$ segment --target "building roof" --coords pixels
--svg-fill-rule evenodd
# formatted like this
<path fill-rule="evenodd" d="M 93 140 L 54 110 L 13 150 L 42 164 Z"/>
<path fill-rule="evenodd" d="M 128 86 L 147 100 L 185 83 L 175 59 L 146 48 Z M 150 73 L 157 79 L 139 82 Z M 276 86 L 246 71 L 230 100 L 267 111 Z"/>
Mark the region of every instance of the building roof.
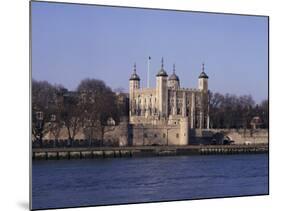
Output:
<path fill-rule="evenodd" d="M 164 64 L 163 60 L 163 56 L 161 62 L 161 68 L 157 74 L 156 76 L 158 77 L 159 76 L 167 77 L 168 76 L 166 71 L 165 71 L 163 67 L 164 66 L 163 62 Z"/>
<path fill-rule="evenodd" d="M 136 70 L 136 64 L 134 64 L 134 68 L 133 73 L 130 78 L 129 80 L 135 80 L 140 81 L 140 77 L 137 75 Z"/>
<path fill-rule="evenodd" d="M 258 116 L 254 116 L 256 117 L 253 117 L 250 123 L 251 125 L 255 124 L 256 125 L 261 125 L 262 123 L 262 121 L 260 117 Z"/>
<path fill-rule="evenodd" d="M 169 78 L 168 80 L 174 80 L 179 81 L 179 77 L 175 74 L 175 63 L 173 66 L 173 73 Z"/>
<path fill-rule="evenodd" d="M 204 78 L 208 79 L 209 78 L 205 72 L 201 72 L 201 75 L 200 73 L 199 78 Z"/>
<path fill-rule="evenodd" d="M 204 68 L 204 63 L 202 63 L 202 71 L 199 76 L 199 78 L 203 78 L 208 79 L 209 78 L 207 74 L 205 73 Z"/>
<path fill-rule="evenodd" d="M 168 76 L 165 70 L 164 69 L 160 69 L 156 76 L 162 76 L 167 77 Z"/>
<path fill-rule="evenodd" d="M 133 73 L 130 78 L 130 80 L 136 80 L 140 81 L 140 77 L 135 73 Z"/>

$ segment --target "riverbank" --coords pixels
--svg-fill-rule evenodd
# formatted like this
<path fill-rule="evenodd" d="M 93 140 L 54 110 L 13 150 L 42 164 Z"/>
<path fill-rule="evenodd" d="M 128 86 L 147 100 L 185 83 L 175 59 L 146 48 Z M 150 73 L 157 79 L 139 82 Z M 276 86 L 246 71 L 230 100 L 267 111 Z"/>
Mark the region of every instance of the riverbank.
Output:
<path fill-rule="evenodd" d="M 167 156 L 190 155 L 217 155 L 221 154 L 225 155 L 232 154 L 249 154 L 268 153 L 268 145 L 264 144 L 260 144 L 256 145 L 200 145 L 194 146 L 190 145 L 186 146 L 152 146 L 118 147 L 98 147 L 92 148 L 32 148 L 32 159 L 39 160 L 49 160 L 72 159 L 94 159 L 111 158 L 134 157 L 161 156 Z"/>

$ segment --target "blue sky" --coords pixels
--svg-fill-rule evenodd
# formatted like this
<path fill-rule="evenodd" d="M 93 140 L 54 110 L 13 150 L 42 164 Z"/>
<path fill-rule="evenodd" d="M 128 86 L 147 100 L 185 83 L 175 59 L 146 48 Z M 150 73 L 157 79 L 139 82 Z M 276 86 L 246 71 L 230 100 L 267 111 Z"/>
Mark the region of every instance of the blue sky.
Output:
<path fill-rule="evenodd" d="M 113 89 L 121 87 L 128 91 L 128 79 L 132 72 L 134 61 L 137 65 L 137 71 L 141 78 L 141 84 L 146 87 L 147 62 L 148 56 L 151 56 L 150 82 L 153 87 L 155 83 L 155 76 L 160 68 L 161 57 L 164 56 L 164 68 L 170 75 L 174 62 L 176 65 L 176 72 L 180 79 L 182 87 L 191 88 L 196 88 L 198 79 L 201 69 L 201 63 L 205 62 L 205 70 L 209 77 L 209 89 L 214 92 L 229 93 L 238 95 L 251 94 L 258 103 L 262 100 L 267 98 L 268 86 L 268 57 L 267 52 L 268 46 L 267 17 L 230 15 L 156 10 L 119 8 L 84 5 L 32 2 L 32 77 L 37 80 L 46 80 L 54 84 L 61 84 L 73 91 L 83 78 L 95 78 L 103 80 Z"/>

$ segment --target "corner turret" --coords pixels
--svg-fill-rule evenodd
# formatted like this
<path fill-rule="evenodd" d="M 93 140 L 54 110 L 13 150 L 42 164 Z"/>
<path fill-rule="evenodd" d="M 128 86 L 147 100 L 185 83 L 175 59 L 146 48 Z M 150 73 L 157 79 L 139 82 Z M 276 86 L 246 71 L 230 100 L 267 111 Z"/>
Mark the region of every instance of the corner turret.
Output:
<path fill-rule="evenodd" d="M 176 89 L 180 88 L 180 82 L 179 78 L 175 73 L 175 63 L 173 66 L 173 74 L 169 77 L 168 82 L 168 86 L 174 89 Z"/>
<path fill-rule="evenodd" d="M 162 56 L 161 63 L 161 68 L 156 76 L 156 96 L 159 114 L 160 116 L 165 117 L 167 116 L 168 112 L 168 95 L 167 82 L 167 78 L 168 76 L 165 70 L 164 69 L 164 61 Z"/>
<path fill-rule="evenodd" d="M 136 105 L 134 98 L 135 100 L 135 90 L 141 89 L 140 88 L 140 77 L 137 75 L 136 70 L 136 64 L 134 64 L 133 74 L 131 76 L 129 80 L 129 91 L 130 103 L 129 101 L 130 107 L 130 115 L 135 114 L 136 112 L 136 107 L 135 103 Z"/>
<path fill-rule="evenodd" d="M 205 72 L 205 66 L 203 62 L 202 65 L 202 71 L 199 76 L 198 79 L 199 77 L 198 82 L 198 86 L 199 90 L 201 90 L 205 92 L 209 91 L 208 90 L 208 78 L 209 78 Z"/>

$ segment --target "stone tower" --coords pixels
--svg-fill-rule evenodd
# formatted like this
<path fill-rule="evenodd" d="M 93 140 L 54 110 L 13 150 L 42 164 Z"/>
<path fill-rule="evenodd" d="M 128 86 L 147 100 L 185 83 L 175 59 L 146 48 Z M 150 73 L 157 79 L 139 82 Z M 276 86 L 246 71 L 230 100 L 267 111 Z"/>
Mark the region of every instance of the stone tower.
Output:
<path fill-rule="evenodd" d="M 206 92 L 208 91 L 208 78 L 209 78 L 205 72 L 205 71 L 204 62 L 202 65 L 202 71 L 200 75 L 199 74 L 198 85 L 199 90 Z"/>
<path fill-rule="evenodd" d="M 168 82 L 168 86 L 174 89 L 176 89 L 180 88 L 180 82 L 179 78 L 175 73 L 175 63 L 173 66 L 173 74 L 169 77 Z"/>
<path fill-rule="evenodd" d="M 168 75 L 164 69 L 163 59 L 162 57 L 161 64 L 161 68 L 157 74 L 156 77 L 156 94 L 157 108 L 159 113 L 161 117 L 167 117 L 168 111 L 168 96 L 167 79 Z"/>
<path fill-rule="evenodd" d="M 205 128 L 209 128 L 209 115 L 208 96 L 208 78 L 209 78 L 205 72 L 204 62 L 202 65 L 202 71 L 200 75 L 199 74 L 198 84 L 199 82 L 198 87 L 201 92 L 201 98 L 199 116 L 199 127 L 200 129 Z"/>
<path fill-rule="evenodd" d="M 130 108 L 130 116 L 133 112 L 134 115 L 137 111 L 135 99 L 137 98 L 133 95 L 135 95 L 135 90 L 140 89 L 140 77 L 137 75 L 136 70 L 136 64 L 134 64 L 133 74 L 131 76 L 129 80 L 129 93 L 130 97 L 129 95 L 130 100 L 129 104 Z"/>
<path fill-rule="evenodd" d="M 188 117 L 182 117 L 180 120 L 179 124 L 180 126 L 180 138 L 179 145 L 188 145 L 189 143 L 189 134 L 188 121 Z"/>

